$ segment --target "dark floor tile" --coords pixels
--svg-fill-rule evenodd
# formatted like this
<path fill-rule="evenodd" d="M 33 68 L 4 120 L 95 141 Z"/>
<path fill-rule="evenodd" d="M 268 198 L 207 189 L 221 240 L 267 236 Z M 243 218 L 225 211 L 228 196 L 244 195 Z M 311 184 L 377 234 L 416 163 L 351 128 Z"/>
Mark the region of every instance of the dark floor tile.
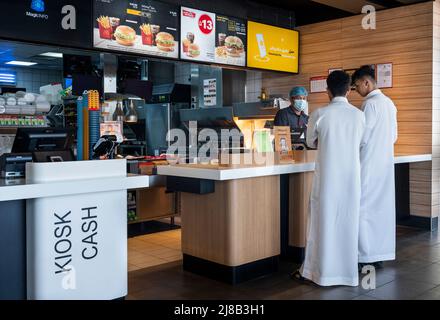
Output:
<path fill-rule="evenodd" d="M 360 294 L 358 295 L 363 295 L 374 289 L 370 289 L 371 286 L 370 281 L 372 281 L 371 275 L 369 274 L 364 274 L 360 273 L 359 276 L 359 286 L 357 287 L 345 287 L 344 289 L 352 292 Z M 375 280 L 375 284 L 373 287 L 377 289 L 378 288 L 382 286 L 395 280 L 395 276 L 387 273 L 383 272 L 383 269 L 380 269 L 376 271 Z M 368 276 L 370 277 L 368 278 L 364 278 Z M 364 284 L 363 282 L 365 282 L 365 286 Z"/>
<path fill-rule="evenodd" d="M 359 296 L 358 296 L 352 299 L 353 300 L 377 300 L 375 301 L 379 300 L 379 299 L 366 295 L 361 295 Z"/>
<path fill-rule="evenodd" d="M 321 290 L 314 287 L 316 286 L 311 285 L 303 284 L 305 285 L 300 285 L 283 290 L 278 290 L 278 292 L 274 294 L 267 294 L 262 298 L 265 300 L 292 300 L 299 299 L 299 297 L 303 296 L 310 293 L 314 291 Z"/>
<path fill-rule="evenodd" d="M 429 232 L 425 232 L 422 234 L 421 234 L 414 238 L 414 241 L 421 242 L 425 244 L 429 244 L 431 245 L 436 244 L 440 244 L 440 231 L 436 230 L 438 231 Z"/>
<path fill-rule="evenodd" d="M 337 300 L 344 299 L 366 300 L 373 299 L 408 299 L 416 297 L 420 299 L 439 299 L 440 289 L 436 285 L 440 280 L 440 237 L 438 233 L 433 233 L 415 229 L 398 227 L 397 252 L 397 261 L 385 262 L 385 268 L 376 271 L 376 289 L 369 291 L 360 287 L 320 287 L 316 285 L 302 284 L 290 279 L 288 274 L 297 269 L 299 265 L 280 260 L 279 271 L 270 275 L 234 286 L 206 278 L 183 270 L 181 261 L 141 270 L 134 271 L 129 273 L 129 294 L 126 299 L 198 299 L 218 300 L 239 299 L 243 300 L 254 299 L 293 299 L 333 299 Z M 362 285 L 362 274 L 359 283 Z"/>
<path fill-rule="evenodd" d="M 284 273 L 285 274 L 276 274 L 262 279 L 258 279 L 241 284 L 237 286 L 239 289 L 249 295 L 251 295 L 258 299 L 276 299 L 273 297 L 280 297 L 280 299 L 288 299 L 293 296 L 299 294 L 305 293 L 313 290 L 319 287 L 312 284 L 305 284 L 292 280 L 289 275 Z"/>
<path fill-rule="evenodd" d="M 296 300 L 350 300 L 360 295 L 359 293 L 355 292 L 348 291 L 345 287 L 331 287 L 329 288 L 325 288 L 317 289 L 307 293 L 301 295 L 294 298 Z"/>
<path fill-rule="evenodd" d="M 408 255 L 404 258 L 412 259 L 415 259 L 427 261 L 434 263 L 435 262 L 440 262 L 440 246 L 434 246 L 432 247 L 423 247 L 419 248 L 419 250 Z"/>
<path fill-rule="evenodd" d="M 421 282 L 424 282 L 436 285 L 440 285 L 440 264 L 432 264 L 427 267 L 422 268 L 406 273 L 400 277 L 403 277 L 401 278 L 409 279 Z"/>
<path fill-rule="evenodd" d="M 420 270 L 422 268 L 427 267 L 433 263 L 428 261 L 415 259 L 416 258 L 407 258 L 403 259 L 398 259 L 394 261 L 389 261 L 384 263 L 384 268 L 380 272 L 390 275 L 394 277 L 400 276 L 408 273 Z"/>
<path fill-rule="evenodd" d="M 417 300 L 440 300 L 440 286 L 438 286 L 433 289 L 426 292 L 420 295 L 415 298 Z"/>
<path fill-rule="evenodd" d="M 399 278 L 395 280 L 365 294 L 371 297 L 386 300 L 412 299 L 434 288 L 436 286 L 431 284 L 406 279 Z"/>
<path fill-rule="evenodd" d="M 401 259 L 418 253 L 422 251 L 426 251 L 430 249 L 432 247 L 429 245 L 412 241 L 409 241 L 402 244 L 398 244 L 397 246 L 396 253 L 396 257 L 397 259 Z"/>

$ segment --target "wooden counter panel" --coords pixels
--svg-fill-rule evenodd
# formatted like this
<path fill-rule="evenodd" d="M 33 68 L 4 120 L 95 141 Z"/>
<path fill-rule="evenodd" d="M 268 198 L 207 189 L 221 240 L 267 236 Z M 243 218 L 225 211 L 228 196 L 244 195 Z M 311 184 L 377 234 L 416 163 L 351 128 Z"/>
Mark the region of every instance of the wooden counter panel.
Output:
<path fill-rule="evenodd" d="M 303 248 L 306 246 L 307 228 L 307 224 L 309 212 L 309 204 L 313 181 L 314 172 L 309 173 L 293 174 L 289 176 L 289 245 L 295 247 Z"/>
<path fill-rule="evenodd" d="M 225 181 L 217 181 L 215 194 L 201 195 L 181 193 L 182 245 L 183 253 L 199 258 L 229 266 L 237 266 L 275 256 L 280 255 L 280 183 L 279 176 L 269 176 L 256 178 Z"/>

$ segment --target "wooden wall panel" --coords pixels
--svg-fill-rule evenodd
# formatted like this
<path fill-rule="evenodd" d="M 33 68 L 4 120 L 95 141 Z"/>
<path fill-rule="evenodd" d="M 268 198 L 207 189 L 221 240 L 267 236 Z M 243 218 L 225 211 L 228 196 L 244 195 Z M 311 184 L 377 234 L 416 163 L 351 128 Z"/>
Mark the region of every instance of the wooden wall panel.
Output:
<path fill-rule="evenodd" d="M 293 85 L 305 85 L 308 89 L 310 77 L 315 76 L 327 75 L 330 68 L 336 68 L 353 69 L 365 64 L 392 62 L 394 75 L 393 88 L 383 90 L 395 103 L 398 110 L 399 132 L 399 139 L 396 145 L 396 152 L 415 153 L 432 153 L 432 118 L 433 98 L 437 91 L 433 89 L 433 2 L 419 4 L 392 9 L 377 12 L 377 30 L 363 30 L 361 26 L 362 15 L 300 27 L 300 74 L 294 76 L 275 74 L 263 74 L 263 87 L 267 88 L 270 94 L 286 96 Z M 310 112 L 329 102 L 326 93 L 310 94 Z M 354 91 L 350 96 L 350 102 L 360 108 L 363 99 Z M 415 117 L 417 113 L 424 113 L 419 117 Z"/>
<path fill-rule="evenodd" d="M 440 204 L 439 206 L 440 198 L 440 143 L 439 139 L 440 127 L 440 1 L 435 1 L 433 5 L 434 14 L 433 23 L 433 108 L 432 112 L 433 118 L 433 143 L 432 152 L 433 156 L 432 167 L 432 183 L 433 187 L 432 202 L 432 217 L 438 217 L 440 213 Z"/>
<path fill-rule="evenodd" d="M 309 89 L 309 77 L 328 75 L 328 69 L 333 68 L 353 69 L 365 64 L 393 62 L 393 87 L 382 91 L 394 101 L 398 111 L 398 124 L 399 136 L 395 149 L 396 154 L 433 154 L 434 159 L 427 169 L 425 164 L 411 164 L 410 188 L 412 192 L 410 202 L 412 215 L 435 218 L 440 210 L 440 74 L 440 0 L 387 10 L 377 11 L 376 30 L 363 30 L 361 26 L 362 15 L 300 27 L 300 74 L 291 76 L 286 75 L 263 73 L 263 86 L 268 90 L 269 94 L 285 96 L 294 85 L 302 85 Z M 328 103 L 328 96 L 324 93 L 309 95 L 309 113 Z M 360 107 L 363 99 L 353 91 L 348 98 L 354 106 Z"/>

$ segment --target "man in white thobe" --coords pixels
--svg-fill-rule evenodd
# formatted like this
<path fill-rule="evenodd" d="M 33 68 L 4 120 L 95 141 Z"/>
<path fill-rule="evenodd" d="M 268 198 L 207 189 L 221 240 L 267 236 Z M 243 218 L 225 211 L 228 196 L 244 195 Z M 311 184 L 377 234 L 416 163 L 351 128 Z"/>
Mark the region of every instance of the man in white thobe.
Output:
<path fill-rule="evenodd" d="M 363 140 L 364 144 L 361 150 L 361 174 L 362 186 L 359 239 L 359 264 L 372 264 L 377 267 L 381 267 L 383 261 L 395 260 L 396 219 L 395 200 L 394 157 L 394 144 L 397 139 L 397 110 L 392 101 L 377 88 L 374 70 L 367 66 L 363 66 L 353 74 L 352 82 L 358 92 L 365 100 L 362 106 L 366 120 L 366 129 Z"/>
<path fill-rule="evenodd" d="M 360 110 L 348 103 L 347 97 L 350 91 L 350 76 L 342 71 L 335 71 L 327 78 L 328 94 L 331 101 L 328 106 L 318 109 L 311 115 L 307 137 L 307 144 L 318 148 L 318 152 L 310 204 L 310 212 L 305 257 L 305 261 L 295 277 L 301 280 L 308 279 L 322 286 L 332 286 L 336 285 L 357 286 L 359 282 L 358 271 L 358 236 L 361 187 L 360 150 L 365 124 L 365 119 L 363 114 Z"/>

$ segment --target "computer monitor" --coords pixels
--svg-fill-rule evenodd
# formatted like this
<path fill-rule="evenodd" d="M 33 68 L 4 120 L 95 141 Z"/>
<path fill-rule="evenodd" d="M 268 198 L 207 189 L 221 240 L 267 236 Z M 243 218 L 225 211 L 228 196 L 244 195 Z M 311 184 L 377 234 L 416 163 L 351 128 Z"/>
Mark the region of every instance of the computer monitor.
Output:
<path fill-rule="evenodd" d="M 101 94 L 103 94 L 103 88 L 102 77 L 100 77 L 92 75 L 74 74 L 72 77 L 72 94 L 76 96 L 82 96 L 83 92 L 87 90 L 96 90 Z"/>
<path fill-rule="evenodd" d="M 305 137 L 306 131 L 306 129 L 304 128 L 295 128 L 291 130 L 292 143 L 296 143 L 305 141 L 306 139 L 306 135 Z"/>
<path fill-rule="evenodd" d="M 35 161 L 40 162 L 72 161 L 73 157 L 70 149 L 73 138 L 73 132 L 71 129 L 61 128 L 18 128 L 12 149 L 12 153 L 33 153 Z"/>
<path fill-rule="evenodd" d="M 153 83 L 150 81 L 146 81 L 135 79 L 125 79 L 125 80 L 119 82 L 119 89 L 121 93 L 125 94 L 129 94 L 137 96 L 143 99 L 147 102 L 149 102 L 152 98 L 153 87 Z"/>

